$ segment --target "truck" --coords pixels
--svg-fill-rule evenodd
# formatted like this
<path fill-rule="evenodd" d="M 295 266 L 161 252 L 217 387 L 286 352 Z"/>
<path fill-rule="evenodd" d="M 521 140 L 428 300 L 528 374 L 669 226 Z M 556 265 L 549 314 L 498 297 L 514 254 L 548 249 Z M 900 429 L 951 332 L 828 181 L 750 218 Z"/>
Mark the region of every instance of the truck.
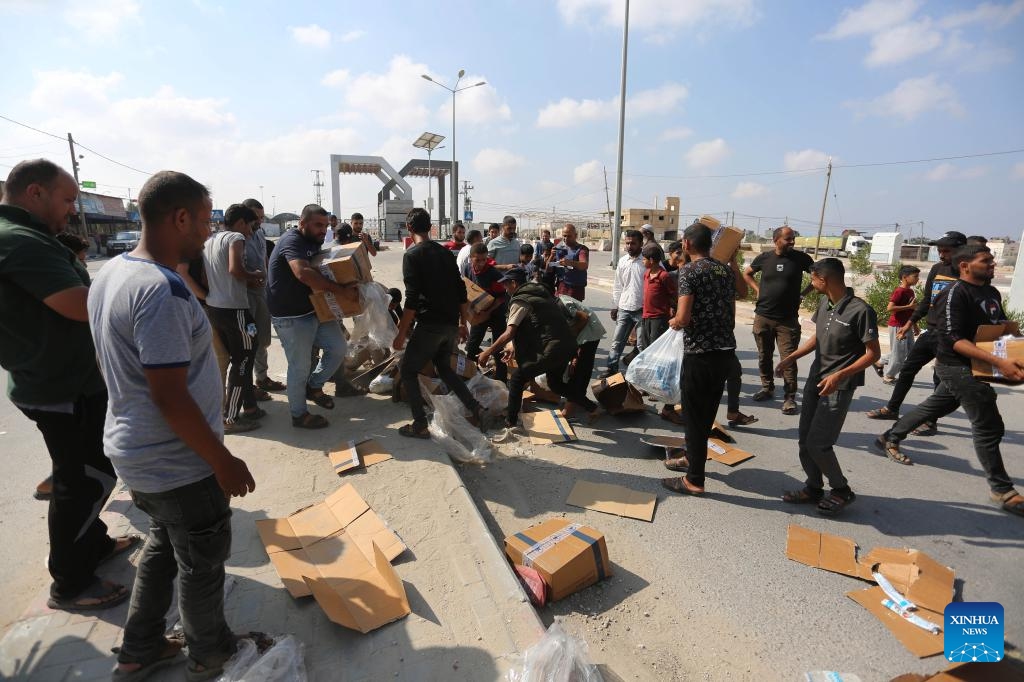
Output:
<path fill-rule="evenodd" d="M 862 248 L 871 246 L 870 240 L 861 235 L 853 234 L 845 236 L 821 236 L 818 255 L 823 256 L 835 256 L 846 257 L 857 252 Z M 803 236 L 795 238 L 795 247 L 805 252 L 813 252 L 818 242 L 817 236 Z"/>

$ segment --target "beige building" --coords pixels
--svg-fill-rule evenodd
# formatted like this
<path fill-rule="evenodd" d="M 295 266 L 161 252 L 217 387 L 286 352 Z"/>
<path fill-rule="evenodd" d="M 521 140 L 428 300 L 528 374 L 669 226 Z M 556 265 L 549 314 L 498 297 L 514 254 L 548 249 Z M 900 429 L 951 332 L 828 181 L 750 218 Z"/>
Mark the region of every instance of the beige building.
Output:
<path fill-rule="evenodd" d="M 656 239 L 660 241 L 672 241 L 679 238 L 680 221 L 679 210 L 679 197 L 670 196 L 665 198 L 665 207 L 660 209 L 656 208 L 627 208 L 623 210 L 622 230 L 635 229 L 639 230 L 644 224 L 650 224 L 654 230 Z"/>

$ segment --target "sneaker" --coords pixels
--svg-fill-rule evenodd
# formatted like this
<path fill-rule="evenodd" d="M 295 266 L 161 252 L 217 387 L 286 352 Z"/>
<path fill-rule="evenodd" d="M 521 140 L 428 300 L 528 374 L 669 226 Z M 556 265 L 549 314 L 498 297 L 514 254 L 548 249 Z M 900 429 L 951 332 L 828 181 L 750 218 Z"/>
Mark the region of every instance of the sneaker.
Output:
<path fill-rule="evenodd" d="M 762 402 L 774 399 L 774 387 L 769 388 L 763 388 L 751 396 L 753 400 L 757 402 Z"/>
<path fill-rule="evenodd" d="M 239 419 L 232 422 L 224 421 L 224 431 L 225 435 L 229 435 L 238 434 L 258 429 L 261 425 L 259 421 L 252 421 Z"/>

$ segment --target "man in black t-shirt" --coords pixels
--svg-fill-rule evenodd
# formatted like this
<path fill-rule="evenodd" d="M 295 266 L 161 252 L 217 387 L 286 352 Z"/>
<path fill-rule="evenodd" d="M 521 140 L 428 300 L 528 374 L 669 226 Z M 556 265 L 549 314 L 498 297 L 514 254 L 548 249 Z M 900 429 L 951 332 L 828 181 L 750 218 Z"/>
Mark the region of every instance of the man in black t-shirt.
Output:
<path fill-rule="evenodd" d="M 758 350 L 760 375 L 762 388 L 751 397 L 756 401 L 765 401 L 774 398 L 774 383 L 773 360 L 775 345 L 779 347 L 780 358 L 790 356 L 799 344 L 801 333 L 798 311 L 802 295 L 801 288 L 803 273 L 809 272 L 813 261 L 809 255 L 794 249 L 795 233 L 789 226 L 781 226 L 773 232 L 774 249 L 758 255 L 746 269 L 744 277 L 749 286 L 757 293 L 753 331 Z M 797 388 L 797 367 L 795 363 L 787 366 L 783 375 L 784 389 L 784 402 L 782 408 L 783 414 L 796 414 L 798 409 L 795 399 Z M 760 272 L 760 282 L 753 277 Z"/>
<path fill-rule="evenodd" d="M 962 405 L 970 420 L 976 455 L 987 476 L 992 498 L 1006 511 L 1024 516 L 1024 496 L 1018 493 L 1004 467 L 1000 449 L 1004 426 L 996 401 L 996 393 L 989 384 L 980 381 L 972 375 L 971 360 L 975 359 L 988 363 L 1005 379 L 1011 381 L 1024 381 L 1024 362 L 995 356 L 979 348 L 974 341 L 979 325 L 1005 323 L 1006 316 L 1001 304 L 1001 294 L 991 284 L 995 269 L 993 256 L 987 247 L 975 245 L 961 247 L 952 259 L 961 277 L 941 293 L 934 304 L 940 311 L 937 329 L 936 373 L 940 382 L 932 396 L 910 413 L 897 421 L 891 429 L 877 439 L 877 443 L 892 460 L 908 465 L 910 461 L 899 449 L 899 445 L 918 425 L 947 415 Z"/>
<path fill-rule="evenodd" d="M 799 358 L 814 352 L 815 356 L 804 388 L 799 430 L 799 457 L 806 476 L 804 489 L 784 492 L 783 501 L 796 504 L 816 503 L 820 514 L 832 516 L 837 514 L 856 499 L 842 471 L 835 453 L 834 446 L 842 430 L 856 388 L 864 384 L 864 371 L 880 357 L 876 313 L 845 284 L 845 267 L 837 258 L 824 258 L 811 265 L 811 286 L 822 295 L 817 310 L 812 318 L 816 326 L 815 334 L 792 353 L 781 360 L 776 369 L 779 376 Z M 832 488 L 829 496 L 824 495 L 825 477 Z"/>

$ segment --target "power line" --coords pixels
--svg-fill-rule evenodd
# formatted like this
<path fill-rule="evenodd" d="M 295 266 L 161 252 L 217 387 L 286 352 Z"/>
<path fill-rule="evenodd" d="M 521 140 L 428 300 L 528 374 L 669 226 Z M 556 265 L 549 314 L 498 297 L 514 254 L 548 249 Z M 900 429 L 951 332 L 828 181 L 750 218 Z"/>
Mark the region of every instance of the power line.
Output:
<path fill-rule="evenodd" d="M 97 156 L 111 163 L 148 176 L 153 174 L 139 169 L 112 159 L 81 143 L 76 140 L 77 146 L 88 151 Z M 66 136 L 61 136 L 23 123 L 0 114 L 0 118 L 9 122 L 39 133 L 61 140 L 63 142 L 67 140 Z"/>
<path fill-rule="evenodd" d="M 54 134 L 34 127 L 9 118 L 0 114 L 0 119 L 2 119 L 15 124 L 34 131 L 60 140 L 65 143 L 66 137 Z"/>

